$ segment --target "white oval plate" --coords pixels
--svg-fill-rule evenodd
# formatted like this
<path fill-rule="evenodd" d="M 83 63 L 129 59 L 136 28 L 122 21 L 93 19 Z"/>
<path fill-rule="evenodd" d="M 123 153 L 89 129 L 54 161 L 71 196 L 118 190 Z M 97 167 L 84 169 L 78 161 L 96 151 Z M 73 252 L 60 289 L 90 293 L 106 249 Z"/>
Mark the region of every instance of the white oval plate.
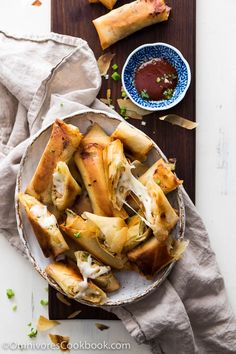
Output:
<path fill-rule="evenodd" d="M 31 142 L 28 147 L 22 158 L 16 184 L 16 212 L 17 224 L 20 237 L 25 247 L 26 252 L 35 269 L 46 279 L 51 286 L 65 295 L 55 282 L 48 278 L 44 271 L 46 266 L 54 260 L 49 258 L 45 258 L 38 243 L 27 217 L 23 209 L 18 203 L 17 196 L 19 192 L 24 192 L 32 177 L 51 134 L 51 125 L 38 133 Z M 136 301 L 144 297 L 158 287 L 164 280 L 172 269 L 174 262 L 158 272 L 152 280 L 148 280 L 142 276 L 135 272 L 127 271 L 114 271 L 121 284 L 121 288 L 117 291 L 108 295 L 108 299 L 105 306 L 113 306 L 122 305 Z M 81 111 L 70 116 L 64 118 L 67 123 L 70 123 L 78 127 L 82 133 L 85 133 L 88 127 L 94 122 L 98 123 L 109 135 L 115 130 L 120 120 L 114 116 L 100 111 Z M 180 218 L 178 223 L 172 233 L 173 233 L 176 239 L 183 238 L 185 225 L 184 205 L 181 190 L 180 188 L 169 194 L 168 197 L 171 202 L 172 206 L 178 210 Z M 149 154 L 147 162 L 150 166 L 161 157 L 165 159 L 167 158 L 153 141 L 154 147 Z M 82 303 L 92 306 L 95 306 L 82 300 L 78 300 Z"/>

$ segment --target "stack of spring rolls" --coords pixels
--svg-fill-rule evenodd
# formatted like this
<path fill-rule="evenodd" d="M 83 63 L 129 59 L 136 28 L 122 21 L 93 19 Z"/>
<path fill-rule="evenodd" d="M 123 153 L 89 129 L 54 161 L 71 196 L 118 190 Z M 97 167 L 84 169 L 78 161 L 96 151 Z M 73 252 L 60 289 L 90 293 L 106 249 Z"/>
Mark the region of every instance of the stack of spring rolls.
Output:
<path fill-rule="evenodd" d="M 110 137 L 98 124 L 92 124 L 84 136 L 78 128 L 57 119 L 53 125 L 51 135 L 32 178 L 25 192 L 18 195 L 19 201 L 31 224 L 35 235 L 45 257 L 50 257 L 51 263 L 46 267 L 45 272 L 48 278 L 59 286 L 68 297 L 99 305 L 105 303 L 109 292 L 118 291 L 120 284 L 112 271 L 132 270 L 140 273 L 140 276 L 151 278 L 161 269 L 174 260 L 178 260 L 186 247 L 186 241 L 176 240 L 172 235 L 172 231 L 178 221 L 177 212 L 171 205 L 166 196 L 182 183 L 172 171 L 170 165 L 161 158 L 149 167 L 145 161 L 153 145 L 152 141 L 143 133 L 125 122 L 121 122 Z"/>

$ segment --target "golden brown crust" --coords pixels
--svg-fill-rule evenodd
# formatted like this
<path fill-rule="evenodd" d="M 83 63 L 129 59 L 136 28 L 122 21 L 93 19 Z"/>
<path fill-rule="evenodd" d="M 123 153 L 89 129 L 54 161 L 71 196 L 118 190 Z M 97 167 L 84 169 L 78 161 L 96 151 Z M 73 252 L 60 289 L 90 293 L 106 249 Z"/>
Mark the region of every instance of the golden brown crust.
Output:
<path fill-rule="evenodd" d="M 159 270 L 172 261 L 172 258 L 168 251 L 167 243 L 159 241 L 157 238 L 153 237 L 152 238 L 128 253 L 128 259 L 133 262 L 136 263 L 139 269 L 144 275 L 148 275 L 152 276 Z"/>
<path fill-rule="evenodd" d="M 136 0 L 111 11 L 107 14 L 100 17 L 94 20 L 93 22 L 98 34 L 102 48 L 105 49 L 114 43 L 127 36 L 143 28 L 156 23 L 167 20 L 169 16 L 170 8 L 167 7 L 164 0 Z"/>
<path fill-rule="evenodd" d="M 23 193 L 20 193 L 18 196 L 20 203 L 24 207 L 29 220 L 33 228 L 36 237 L 45 256 L 46 257 L 54 256 L 55 257 L 69 250 L 69 248 L 62 235 L 58 227 L 54 226 L 50 228 L 42 227 L 39 222 L 38 218 L 31 212 L 31 207 L 37 205 L 41 207 L 46 207 L 38 201 L 38 200 L 31 196 Z M 47 211 L 48 216 L 52 215 Z"/>
<path fill-rule="evenodd" d="M 104 148 L 110 143 L 111 139 L 102 129 L 99 125 L 95 124 L 91 126 L 88 132 L 82 140 L 80 146 L 79 151 L 75 153 L 74 159 L 83 179 L 84 184 L 89 196 L 92 205 L 93 211 L 95 214 L 103 216 L 116 216 L 127 217 L 127 213 L 116 211 L 113 207 L 109 197 L 108 185 L 106 181 L 105 169 L 103 155 Z"/>
<path fill-rule="evenodd" d="M 183 181 L 178 179 L 176 175 L 171 171 L 171 169 L 165 161 L 161 158 L 148 169 L 139 179 L 141 183 L 146 184 L 148 180 L 153 179 L 155 183 L 157 183 L 163 191 L 166 194 L 174 190 L 180 185 L 184 182 Z"/>
<path fill-rule="evenodd" d="M 69 169 L 66 163 L 60 160 L 57 164 L 53 174 L 52 199 L 53 203 L 60 212 L 66 209 L 71 207 L 74 203 L 76 197 L 82 192 L 81 188 L 71 174 Z"/>
<path fill-rule="evenodd" d="M 25 192 L 33 196 L 45 204 L 50 204 L 51 202 L 52 178 L 53 172 L 55 168 L 58 161 L 63 161 L 68 162 L 79 145 L 82 135 L 79 130 L 79 129 L 74 126 L 67 124 L 60 119 L 56 119 L 55 123 L 53 124 L 51 136 L 40 160 L 36 170 L 32 179 Z"/>
<path fill-rule="evenodd" d="M 88 291 L 82 291 L 79 296 L 80 289 L 79 285 L 83 280 L 82 276 L 77 269 L 75 265 L 71 264 L 66 264 L 62 262 L 56 262 L 48 265 L 45 269 L 46 274 L 56 282 L 61 288 L 69 297 L 74 298 L 78 296 L 87 301 L 97 304 L 103 304 L 106 299 L 106 294 L 98 287 L 90 281 L 88 283 Z"/>
<path fill-rule="evenodd" d="M 138 160 L 141 161 L 145 160 L 148 153 L 152 148 L 153 147 L 153 143 L 151 139 L 146 136 L 145 134 L 124 122 L 121 122 L 111 136 L 112 139 L 118 139 L 124 144 L 124 148 L 127 150 L 132 154 L 133 158 Z"/>
<path fill-rule="evenodd" d="M 65 224 L 60 225 L 61 230 L 63 231 L 82 248 L 93 255 L 103 263 L 112 267 L 116 269 L 122 269 L 127 259 L 123 257 L 115 256 L 107 251 L 98 240 L 99 233 L 99 229 L 92 223 L 88 220 L 83 219 L 78 215 L 72 214 L 67 217 Z M 80 237 L 76 237 L 74 236 L 79 233 Z"/>

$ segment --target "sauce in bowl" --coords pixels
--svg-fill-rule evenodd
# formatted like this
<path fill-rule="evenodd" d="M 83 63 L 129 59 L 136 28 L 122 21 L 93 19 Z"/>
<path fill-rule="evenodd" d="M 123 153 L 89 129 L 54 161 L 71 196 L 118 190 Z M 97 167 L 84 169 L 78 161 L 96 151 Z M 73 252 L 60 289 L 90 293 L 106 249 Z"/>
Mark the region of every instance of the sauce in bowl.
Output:
<path fill-rule="evenodd" d="M 165 99 L 170 99 L 172 96 L 175 88 L 177 84 L 178 78 L 176 69 L 167 61 L 161 58 L 155 58 L 140 65 L 136 71 L 134 83 L 137 90 L 143 99 L 152 100 L 157 101 Z"/>

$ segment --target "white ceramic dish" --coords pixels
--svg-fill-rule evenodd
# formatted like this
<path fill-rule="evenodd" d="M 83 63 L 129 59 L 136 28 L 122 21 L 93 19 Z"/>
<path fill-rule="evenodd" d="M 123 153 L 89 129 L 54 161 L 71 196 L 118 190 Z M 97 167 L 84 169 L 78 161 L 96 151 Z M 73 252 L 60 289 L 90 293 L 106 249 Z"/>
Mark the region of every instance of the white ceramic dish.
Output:
<path fill-rule="evenodd" d="M 29 145 L 22 159 L 17 179 L 16 192 L 16 215 L 19 234 L 21 239 L 24 244 L 27 254 L 35 269 L 47 280 L 49 284 L 62 293 L 63 291 L 52 280 L 48 278 L 44 271 L 46 265 L 53 261 L 52 259 L 44 257 L 24 210 L 19 205 L 17 198 L 18 193 L 25 190 L 32 177 L 49 138 L 51 131 L 51 126 L 50 126 L 39 132 Z M 109 294 L 108 299 L 105 305 L 110 306 L 122 305 L 136 301 L 142 298 L 154 290 L 162 283 L 169 273 L 173 266 L 173 262 L 160 272 L 150 281 L 136 273 L 130 271 L 114 272 L 121 283 L 121 288 L 116 292 Z M 120 122 L 120 120 L 113 116 L 99 111 L 83 111 L 65 118 L 65 121 L 79 127 L 83 134 L 92 123 L 97 121 L 108 134 L 112 133 Z M 178 210 L 180 218 L 178 223 L 173 232 L 176 238 L 183 238 L 184 233 L 185 221 L 184 206 L 182 197 L 181 188 L 169 194 L 169 198 L 173 206 Z M 160 157 L 166 158 L 155 143 L 154 146 L 148 157 L 147 162 L 150 165 L 156 161 Z M 91 306 L 93 305 L 81 300 L 81 302 Z"/>

